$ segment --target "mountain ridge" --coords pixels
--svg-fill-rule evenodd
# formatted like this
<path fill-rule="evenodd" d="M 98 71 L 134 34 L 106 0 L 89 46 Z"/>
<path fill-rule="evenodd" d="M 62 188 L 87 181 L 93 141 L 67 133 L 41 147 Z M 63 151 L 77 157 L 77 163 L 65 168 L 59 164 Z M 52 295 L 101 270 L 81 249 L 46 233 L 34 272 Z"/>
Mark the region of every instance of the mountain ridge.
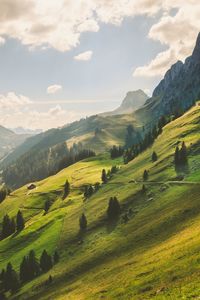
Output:
<path fill-rule="evenodd" d="M 145 126 L 151 123 L 155 120 L 157 121 L 162 115 L 179 115 L 186 111 L 194 104 L 196 100 L 200 98 L 200 55 L 200 32 L 198 35 L 192 55 L 186 58 L 184 64 L 180 61 L 176 62 L 166 73 L 164 77 L 154 90 L 151 98 L 148 99 L 143 107 L 134 112 L 134 117 L 140 122 L 141 120 Z"/>

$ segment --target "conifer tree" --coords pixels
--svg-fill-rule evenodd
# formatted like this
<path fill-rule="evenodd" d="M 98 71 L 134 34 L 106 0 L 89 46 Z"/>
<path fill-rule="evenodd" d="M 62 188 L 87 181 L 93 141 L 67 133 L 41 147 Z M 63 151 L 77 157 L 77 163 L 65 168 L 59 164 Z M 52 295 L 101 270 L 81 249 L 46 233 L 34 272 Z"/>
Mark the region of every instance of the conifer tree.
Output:
<path fill-rule="evenodd" d="M 7 237 L 15 232 L 15 224 L 14 219 L 11 220 L 9 216 L 6 214 L 3 219 L 2 226 L 2 230 L 1 235 L 3 239 Z"/>
<path fill-rule="evenodd" d="M 83 213 L 80 218 L 79 221 L 80 230 L 84 231 L 85 229 L 86 231 L 87 225 L 87 219 L 84 213 Z"/>
<path fill-rule="evenodd" d="M 143 176 L 143 180 L 146 181 L 148 180 L 148 171 L 146 170 L 144 170 Z"/>
<path fill-rule="evenodd" d="M 40 258 L 40 267 L 43 272 L 45 272 L 49 271 L 52 267 L 52 259 L 50 255 L 48 254 L 46 250 L 45 249 L 42 253 L 41 257 Z"/>
<path fill-rule="evenodd" d="M 104 184 L 107 183 L 107 176 L 106 171 L 104 168 L 102 171 L 102 176 L 101 177 L 102 181 Z"/>
<path fill-rule="evenodd" d="M 184 165 L 185 164 L 187 163 L 187 148 L 184 141 L 183 140 L 182 145 L 180 151 L 180 164 Z"/>
<path fill-rule="evenodd" d="M 112 221 L 113 220 L 117 218 L 119 216 L 120 212 L 120 205 L 118 199 L 115 197 L 111 197 L 109 201 L 108 207 L 107 211 L 108 219 Z"/>
<path fill-rule="evenodd" d="M 13 268 L 10 262 L 9 264 L 8 262 L 7 267 L 5 273 L 3 284 L 3 286 L 5 290 L 5 291 L 9 291 L 13 292 L 17 291 L 17 290 L 19 287 L 19 281 L 17 275 L 17 274 Z"/>
<path fill-rule="evenodd" d="M 94 191 L 92 185 L 90 185 L 88 189 L 88 193 L 89 197 L 92 196 L 92 195 Z"/>
<path fill-rule="evenodd" d="M 57 251 L 55 251 L 53 257 L 54 264 L 58 263 L 59 261 L 59 255 Z"/>
<path fill-rule="evenodd" d="M 175 152 L 174 157 L 174 159 L 175 165 L 178 166 L 180 162 L 179 148 L 177 145 Z"/>
<path fill-rule="evenodd" d="M 14 233 L 16 229 L 16 225 L 15 220 L 13 217 L 10 221 L 10 235 Z"/>
<path fill-rule="evenodd" d="M 64 192 L 63 199 L 64 199 L 69 195 L 70 191 L 70 184 L 68 180 L 67 179 L 64 185 Z"/>
<path fill-rule="evenodd" d="M 18 232 L 24 229 L 25 225 L 25 223 L 22 212 L 19 210 L 17 214 L 16 223 L 16 227 Z"/>
<path fill-rule="evenodd" d="M 29 271 L 28 260 L 26 256 L 25 255 L 20 265 L 20 270 L 19 277 L 20 275 L 20 280 L 23 282 L 27 281 L 29 277 L 29 273 L 28 273 Z"/>
<path fill-rule="evenodd" d="M 153 162 L 157 161 L 158 157 L 156 152 L 154 151 L 152 154 L 152 160 Z"/>
<path fill-rule="evenodd" d="M 44 208 L 45 214 L 48 212 L 51 206 L 51 201 L 48 199 L 47 199 L 44 204 Z"/>
<path fill-rule="evenodd" d="M 39 264 L 37 260 L 35 255 L 35 251 L 33 250 L 32 249 L 29 253 L 27 260 L 28 268 L 28 272 L 29 278 L 30 280 L 34 278 L 39 275 L 39 270 L 40 272 L 39 265 Z"/>

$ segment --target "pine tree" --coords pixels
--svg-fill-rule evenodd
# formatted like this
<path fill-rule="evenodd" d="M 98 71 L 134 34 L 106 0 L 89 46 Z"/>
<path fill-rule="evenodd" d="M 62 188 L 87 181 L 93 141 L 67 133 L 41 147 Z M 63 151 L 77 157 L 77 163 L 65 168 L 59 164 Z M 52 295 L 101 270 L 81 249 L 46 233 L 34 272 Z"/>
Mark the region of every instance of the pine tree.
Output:
<path fill-rule="evenodd" d="M 58 263 L 59 261 L 59 255 L 57 251 L 55 251 L 53 257 L 54 264 Z"/>
<path fill-rule="evenodd" d="M 41 257 L 40 258 L 40 267 L 43 272 L 45 272 L 49 271 L 52 267 L 52 259 L 50 255 L 48 254 L 46 250 L 45 249 L 42 253 Z"/>
<path fill-rule="evenodd" d="M 157 161 L 158 157 L 156 152 L 154 151 L 152 154 L 152 160 L 153 162 Z"/>
<path fill-rule="evenodd" d="M 14 233 L 16 229 L 16 225 L 15 220 L 13 217 L 10 222 L 10 235 Z"/>
<path fill-rule="evenodd" d="M 3 219 L 2 226 L 2 230 L 1 235 L 3 239 L 7 237 L 15 232 L 15 224 L 14 219 L 11 220 L 7 214 L 6 214 Z"/>
<path fill-rule="evenodd" d="M 28 272 L 29 278 L 30 280 L 39 275 L 39 271 L 40 271 L 38 262 L 35 255 L 35 251 L 33 250 L 32 249 L 29 253 L 27 260 L 28 264 Z"/>
<path fill-rule="evenodd" d="M 29 276 L 28 272 L 29 272 L 28 260 L 26 256 L 25 255 L 20 265 L 20 275 L 19 273 L 20 279 L 23 283 L 24 282 L 28 280 Z"/>
<path fill-rule="evenodd" d="M 178 166 L 180 163 L 180 158 L 179 147 L 177 146 L 175 151 L 174 158 L 175 166 Z"/>
<path fill-rule="evenodd" d="M 51 206 L 51 201 L 48 199 L 47 199 L 44 204 L 44 208 L 45 214 L 48 212 Z"/>
<path fill-rule="evenodd" d="M 102 171 L 102 176 L 101 177 L 102 181 L 104 184 L 107 183 L 107 176 L 106 171 L 104 168 Z"/>
<path fill-rule="evenodd" d="M 119 216 L 120 212 L 120 206 L 119 202 L 116 197 L 111 197 L 109 201 L 107 212 L 108 218 L 109 220 L 113 220 L 117 218 Z"/>
<path fill-rule="evenodd" d="M 146 170 L 144 170 L 143 176 L 143 180 L 146 181 L 148 180 L 148 171 Z"/>
<path fill-rule="evenodd" d="M 8 262 L 7 267 L 5 273 L 3 284 L 3 286 L 5 290 L 5 291 L 9 291 L 14 292 L 18 290 L 19 286 L 19 281 L 17 275 L 17 274 L 13 268 L 10 262 L 9 264 Z"/>
<path fill-rule="evenodd" d="M 182 142 L 182 146 L 180 150 L 180 164 L 181 164 L 183 165 L 187 163 L 187 148 L 184 141 Z"/>
<path fill-rule="evenodd" d="M 16 227 L 18 232 L 24 229 L 25 225 L 25 223 L 22 212 L 19 210 L 17 214 L 16 223 Z"/>
<path fill-rule="evenodd" d="M 85 229 L 86 231 L 87 225 L 87 219 L 84 213 L 83 213 L 80 218 L 79 221 L 80 230 L 84 231 Z"/>
<path fill-rule="evenodd" d="M 92 195 L 94 191 L 94 190 L 91 184 L 88 189 L 88 193 L 89 197 L 92 196 Z"/>
<path fill-rule="evenodd" d="M 68 180 L 67 179 L 64 185 L 64 192 L 63 199 L 64 199 L 69 195 L 70 191 L 70 184 Z"/>

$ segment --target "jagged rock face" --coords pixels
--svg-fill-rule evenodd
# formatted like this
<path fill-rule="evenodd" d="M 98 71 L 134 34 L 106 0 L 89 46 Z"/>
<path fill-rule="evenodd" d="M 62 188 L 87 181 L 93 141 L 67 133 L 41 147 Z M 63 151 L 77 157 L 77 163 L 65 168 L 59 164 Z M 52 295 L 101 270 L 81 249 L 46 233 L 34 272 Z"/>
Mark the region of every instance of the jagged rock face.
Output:
<path fill-rule="evenodd" d="M 183 67 L 183 62 L 179 61 L 173 65 L 172 66 L 167 72 L 164 77 L 164 78 L 155 89 L 153 93 L 153 96 L 157 96 L 164 92 L 169 86 L 172 82 L 180 73 Z"/>
<path fill-rule="evenodd" d="M 148 115 L 151 116 L 151 121 L 150 118 L 146 122 L 156 122 L 158 118 L 162 115 L 166 115 L 171 114 L 176 111 L 185 111 L 194 104 L 196 100 L 200 99 L 200 33 L 197 39 L 196 45 L 192 54 L 192 55 L 185 60 L 185 64 L 179 61 L 170 68 L 167 72 L 164 78 L 154 90 L 152 98 L 148 99 L 145 104 L 143 108 L 138 110 L 136 113 L 136 117 L 143 118 Z"/>

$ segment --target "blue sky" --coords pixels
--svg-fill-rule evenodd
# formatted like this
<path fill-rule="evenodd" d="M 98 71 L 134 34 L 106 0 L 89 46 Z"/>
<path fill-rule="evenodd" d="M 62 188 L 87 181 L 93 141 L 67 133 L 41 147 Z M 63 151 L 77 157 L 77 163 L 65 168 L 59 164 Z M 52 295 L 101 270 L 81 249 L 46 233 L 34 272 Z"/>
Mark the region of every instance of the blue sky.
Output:
<path fill-rule="evenodd" d="M 91 2 L 86 0 L 80 2 L 88 3 L 88 11 L 85 7 L 85 13 L 80 8 L 80 19 L 76 20 L 77 16 L 73 16 L 73 9 L 70 15 L 71 21 L 64 15 L 67 21 L 63 21 L 63 26 L 57 24 L 57 14 L 54 22 L 46 29 L 49 18 L 54 16 L 49 7 L 37 6 L 38 11 L 25 0 L 15 2 L 14 12 L 11 17 L 8 12 L 11 8 L 7 7 L 7 20 L 0 15 L 0 37 L 0 64 L 1 68 L 0 87 L 0 124 L 9 127 L 49 128 L 63 125 L 81 117 L 116 108 L 121 102 L 128 91 L 141 88 L 150 95 L 154 88 L 170 65 L 178 59 L 184 59 L 191 51 L 194 45 L 198 24 L 189 24 L 189 20 L 184 20 L 191 35 L 189 42 L 180 29 L 181 18 L 187 13 L 182 7 L 175 7 L 169 0 L 169 8 L 160 9 L 159 4 L 142 9 L 149 9 L 146 14 L 136 13 L 130 13 L 128 9 L 124 11 L 125 3 L 134 1 L 119 0 L 114 2 L 110 0 L 111 7 L 107 7 L 107 2 L 102 1 L 102 6 L 90 8 Z M 27 20 L 19 8 L 22 3 L 28 5 L 27 15 L 31 20 Z M 187 7 L 189 2 L 185 1 L 185 10 L 190 9 L 193 13 L 194 5 Z M 59 0 L 60 8 L 68 6 L 65 1 Z M 169 34 L 168 27 L 171 31 L 174 27 L 175 35 Z M 82 26 L 78 31 L 74 29 L 77 24 Z M 144 6 L 149 1 L 142 0 Z M 52 6 L 54 8 L 55 3 L 51 2 Z M 5 4 L 1 11 L 6 8 Z M 196 10 L 200 8 L 198 4 Z M 99 14 L 98 19 L 95 14 Z M 177 42 L 175 38 L 177 34 Z"/>

